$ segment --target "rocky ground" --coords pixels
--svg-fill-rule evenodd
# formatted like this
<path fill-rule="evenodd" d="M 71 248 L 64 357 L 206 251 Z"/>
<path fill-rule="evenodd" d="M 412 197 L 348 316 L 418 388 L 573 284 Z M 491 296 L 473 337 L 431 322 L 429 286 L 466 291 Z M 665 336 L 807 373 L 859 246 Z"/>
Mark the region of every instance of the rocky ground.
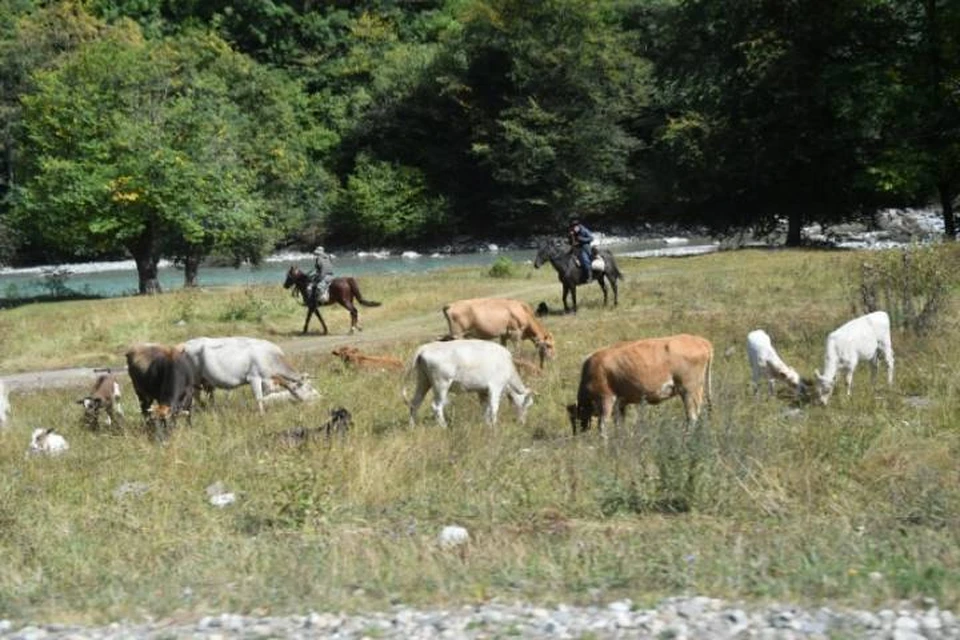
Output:
<path fill-rule="evenodd" d="M 755 609 L 702 596 L 664 599 L 654 610 L 637 607 L 629 600 L 616 601 L 604 606 L 578 607 L 561 605 L 549 608 L 526 604 L 491 603 L 446 609 L 422 610 L 399 606 L 384 612 L 348 615 L 343 613 L 317 613 L 279 617 L 253 617 L 230 614 L 203 617 L 189 622 L 166 620 L 143 622 L 120 622 L 101 627 L 85 627 L 51 624 L 15 628 L 10 621 L 0 619 L 0 638 L 35 640 L 50 638 L 205 638 L 449 638 L 618 638 L 697 639 L 749 638 L 791 639 L 866 638 L 905 640 L 960 638 L 960 623 L 954 615 L 929 603 L 927 608 L 884 609 L 876 611 L 835 610 L 830 608 L 801 609 L 777 604 Z"/>

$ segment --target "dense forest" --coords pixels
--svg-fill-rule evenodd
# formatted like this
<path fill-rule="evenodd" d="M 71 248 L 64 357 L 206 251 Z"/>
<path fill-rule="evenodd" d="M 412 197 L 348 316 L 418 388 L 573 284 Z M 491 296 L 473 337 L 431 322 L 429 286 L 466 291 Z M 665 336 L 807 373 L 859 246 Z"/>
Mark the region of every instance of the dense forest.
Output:
<path fill-rule="evenodd" d="M 947 237 L 956 236 L 954 205 L 960 190 L 960 3 L 953 0 L 480 0 L 78 0 L 72 1 L 0 0 L 0 264 L 129 256 L 137 262 L 141 292 L 155 291 L 158 259 L 182 262 L 189 283 L 206 257 L 255 262 L 272 249 L 318 243 L 376 245 L 438 242 L 456 235 L 502 238 L 558 230 L 574 214 L 597 226 L 659 222 L 705 227 L 717 233 L 787 224 L 787 244 L 800 244 L 803 224 L 866 217 L 881 207 L 933 203 L 942 208 Z"/>

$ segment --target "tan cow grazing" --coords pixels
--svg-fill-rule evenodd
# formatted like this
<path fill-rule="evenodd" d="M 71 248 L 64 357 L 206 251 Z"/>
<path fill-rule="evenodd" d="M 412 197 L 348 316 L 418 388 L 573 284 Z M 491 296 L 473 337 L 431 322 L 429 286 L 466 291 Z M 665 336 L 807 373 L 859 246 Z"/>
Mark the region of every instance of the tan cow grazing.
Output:
<path fill-rule="evenodd" d="M 698 419 L 704 400 L 710 404 L 711 370 L 714 349 L 710 341 L 698 336 L 682 334 L 673 336 L 618 343 L 596 351 L 589 355 L 583 363 L 577 403 L 567 406 L 574 434 L 588 430 L 591 418 L 598 414 L 601 433 L 607 438 L 606 426 L 616 407 L 616 423 L 622 423 L 627 404 L 656 404 L 678 395 L 682 398 L 687 419 L 687 428 Z"/>
<path fill-rule="evenodd" d="M 350 346 L 342 346 L 330 352 L 335 356 L 340 358 L 345 364 L 362 368 L 377 369 L 383 370 L 388 369 L 400 370 L 404 368 L 404 363 L 396 357 L 390 356 L 384 356 L 368 355 L 360 352 L 358 348 Z"/>
<path fill-rule="evenodd" d="M 448 324 L 449 334 L 444 339 L 476 338 L 485 340 L 498 338 L 505 347 L 508 340 L 516 343 L 526 339 L 531 340 L 536 347 L 541 369 L 545 359 L 555 357 L 555 345 L 553 336 L 541 323 L 528 303 L 511 299 L 495 298 L 478 298 L 457 301 L 447 305 L 442 309 Z"/>

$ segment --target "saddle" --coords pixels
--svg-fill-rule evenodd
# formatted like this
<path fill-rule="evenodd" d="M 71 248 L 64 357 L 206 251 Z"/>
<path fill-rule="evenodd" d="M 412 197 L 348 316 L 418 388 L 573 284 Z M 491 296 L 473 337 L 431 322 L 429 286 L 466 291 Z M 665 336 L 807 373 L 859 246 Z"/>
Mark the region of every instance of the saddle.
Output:
<path fill-rule="evenodd" d="M 312 283 L 310 286 L 310 294 L 312 297 L 316 297 L 317 302 L 322 305 L 329 302 L 329 286 L 321 287 L 319 283 Z"/>

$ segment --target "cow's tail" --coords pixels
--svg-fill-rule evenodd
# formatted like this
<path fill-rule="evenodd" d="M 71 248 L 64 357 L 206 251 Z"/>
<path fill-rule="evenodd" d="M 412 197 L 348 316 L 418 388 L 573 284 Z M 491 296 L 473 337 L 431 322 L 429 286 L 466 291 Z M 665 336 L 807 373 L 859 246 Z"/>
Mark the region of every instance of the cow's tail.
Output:
<path fill-rule="evenodd" d="M 407 391 L 407 385 L 414 372 L 418 369 L 418 365 L 420 357 L 420 352 L 419 349 L 411 358 L 404 370 L 401 380 L 401 394 L 405 404 L 409 407 L 410 401 Z"/>
<path fill-rule="evenodd" d="M 353 296 L 355 297 L 360 304 L 369 307 L 376 307 L 381 306 L 382 303 L 378 301 L 367 300 L 362 295 L 357 281 L 353 278 L 349 278 L 349 282 Z"/>
<path fill-rule="evenodd" d="M 705 401 L 708 410 L 712 410 L 712 366 L 714 354 L 712 343 L 709 349 L 705 372 Z"/>

